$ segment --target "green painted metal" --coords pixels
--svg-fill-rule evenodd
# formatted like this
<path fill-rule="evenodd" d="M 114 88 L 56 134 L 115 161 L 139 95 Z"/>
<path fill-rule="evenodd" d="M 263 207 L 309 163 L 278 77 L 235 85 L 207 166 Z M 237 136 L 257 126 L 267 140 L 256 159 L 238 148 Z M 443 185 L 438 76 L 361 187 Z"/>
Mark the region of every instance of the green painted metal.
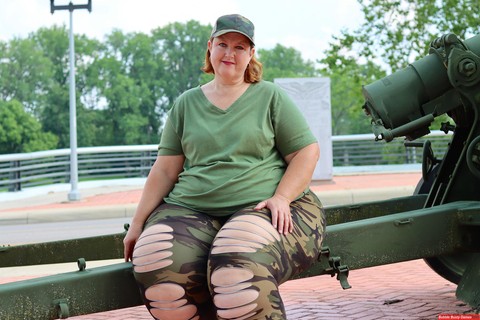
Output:
<path fill-rule="evenodd" d="M 89 261 L 98 260 L 114 259 L 123 257 L 123 240 L 125 233 L 92 237 L 76 239 L 15 246 L 5 246 L 0 248 L 0 268 L 5 267 L 32 265 L 50 264 L 74 261 L 81 257 Z"/>
<path fill-rule="evenodd" d="M 476 245 L 473 249 L 471 243 L 464 240 L 469 237 L 475 237 L 478 230 L 464 231 L 465 215 L 480 217 L 480 203 L 475 201 L 455 202 L 435 207 L 394 214 L 373 218 L 360 220 L 328 226 L 325 244 L 329 248 L 329 252 L 320 257 L 320 262 L 298 277 L 304 277 L 333 273 L 329 269 L 330 263 L 329 259 L 336 257 L 341 258 L 341 265 L 346 265 L 351 270 L 417 259 L 446 255 L 461 252 L 465 250 L 480 250 L 480 246 Z"/>
<path fill-rule="evenodd" d="M 130 263 L 121 263 L 108 266 L 81 270 L 55 275 L 0 285 L 0 320 L 16 320 L 20 319 L 37 320 L 55 319 L 135 306 L 142 303 L 138 289 L 134 280 Z"/>
<path fill-rule="evenodd" d="M 325 209 L 328 226 L 365 219 L 383 216 L 423 208 L 427 197 L 424 193 L 412 196 L 395 198 L 391 199 L 361 203 L 357 204 L 326 207 Z"/>
<path fill-rule="evenodd" d="M 377 138 L 390 141 L 396 137 L 404 136 L 409 140 L 413 140 L 429 133 L 429 126 L 436 116 L 458 109 L 464 104 L 463 95 L 458 85 L 471 84 L 480 77 L 480 72 L 478 55 L 480 55 L 480 34 L 462 42 L 453 34 L 448 34 L 433 41 L 430 48 L 430 54 L 414 62 L 408 66 L 382 79 L 366 85 L 362 89 L 366 102 L 364 108 L 367 113 L 372 116 L 372 128 Z"/>
<path fill-rule="evenodd" d="M 479 287 L 480 281 L 480 254 L 478 253 L 473 256 L 466 269 L 463 273 L 461 280 L 457 287 L 456 294 L 458 298 L 472 306 L 480 306 L 480 291 Z"/>

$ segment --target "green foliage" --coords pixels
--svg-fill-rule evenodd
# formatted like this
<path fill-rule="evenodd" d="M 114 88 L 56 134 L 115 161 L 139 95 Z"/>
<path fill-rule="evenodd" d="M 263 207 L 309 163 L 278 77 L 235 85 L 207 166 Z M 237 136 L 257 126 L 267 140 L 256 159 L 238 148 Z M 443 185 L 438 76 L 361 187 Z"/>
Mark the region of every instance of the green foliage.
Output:
<path fill-rule="evenodd" d="M 258 50 L 258 56 L 264 68 L 264 72 L 263 76 L 265 80 L 272 81 L 276 78 L 291 78 L 310 77 L 314 77 L 319 75 L 312 61 L 304 61 L 300 52 L 293 48 L 288 48 L 278 44 L 271 50 L 261 49 Z"/>
<path fill-rule="evenodd" d="M 51 28 L 40 28 L 37 32 L 30 34 L 28 39 L 36 44 L 36 48 L 48 62 L 50 77 L 41 79 L 45 87 L 45 92 L 36 94 L 34 114 L 40 119 L 44 130 L 51 132 L 59 138 L 59 148 L 66 148 L 70 146 L 70 135 L 69 120 L 70 116 L 69 105 L 69 46 L 68 33 L 64 26 L 60 27 L 55 26 Z M 86 73 L 91 64 L 98 56 L 98 52 L 101 47 L 99 41 L 88 39 L 85 35 L 75 36 L 76 98 L 77 126 L 77 141 L 79 146 L 86 146 L 95 145 L 97 129 L 95 115 L 88 106 L 82 102 L 81 97 L 87 96 L 88 91 Z"/>
<path fill-rule="evenodd" d="M 118 30 L 113 31 L 107 38 L 101 55 L 94 60 L 91 66 L 87 71 L 88 84 L 91 91 L 97 94 L 96 103 L 100 101 L 98 97 L 104 97 L 106 106 L 98 112 L 102 115 L 103 120 L 97 127 L 100 133 L 95 144 L 102 145 L 139 144 L 158 143 L 162 120 L 175 99 L 181 92 L 200 84 L 204 52 L 211 28 L 202 26 L 198 22 L 190 21 L 185 24 L 175 23 L 153 30 L 151 36 L 143 33 L 134 33 L 124 34 Z"/>
<path fill-rule="evenodd" d="M 158 144 L 164 117 L 178 95 L 187 89 L 209 82 L 213 76 L 201 72 L 211 28 L 193 20 L 185 23 L 174 23 L 154 29 L 149 33 L 125 33 L 115 29 L 101 41 L 90 39 L 84 35 L 75 35 L 77 137 L 79 146 L 142 144 Z M 271 50 L 257 49 L 257 55 L 264 67 L 264 79 L 272 81 L 276 78 L 325 76 L 331 78 L 332 134 L 371 133 L 370 121 L 361 110 L 364 100 L 361 90 L 362 86 L 377 80 L 425 55 L 431 40 L 450 31 L 465 39 L 480 31 L 478 4 L 468 0 L 358 0 L 366 20 L 357 30 L 342 30 L 340 34 L 333 36 L 328 48 L 316 63 L 303 59 L 299 50 L 278 44 Z M 21 152 L 55 147 L 66 148 L 70 146 L 69 115 L 69 79 L 68 32 L 64 26 L 55 26 L 48 28 L 41 28 L 24 39 L 15 38 L 8 42 L 0 42 L 0 104 L 2 108 L 0 120 L 1 152 Z M 436 119 L 433 126 L 436 130 L 448 117 L 444 116 Z M 38 130 L 38 137 L 34 137 L 32 129 Z"/>
<path fill-rule="evenodd" d="M 364 84 L 369 83 L 385 76 L 385 72 L 371 62 L 361 64 L 355 58 L 342 56 L 337 54 L 332 53 L 328 55 L 321 61 L 325 66 L 322 70 L 323 74 L 331 79 L 331 89 L 332 129 L 332 135 L 356 134 L 372 132 L 369 120 L 362 111 L 361 107 L 364 103 L 364 99 L 361 89 Z M 339 53 L 340 48 L 332 45 L 331 51 Z"/>
<path fill-rule="evenodd" d="M 43 131 L 39 122 L 31 115 L 26 112 L 21 104 L 14 99 L 9 102 L 4 102 L 0 101 L 0 117 L 1 121 L 0 132 L 0 154 L 29 152 L 52 149 L 56 148 L 59 139 L 51 133 Z"/>
<path fill-rule="evenodd" d="M 51 61 L 44 56 L 42 50 L 39 49 L 35 41 L 31 39 L 14 39 L 7 43 L 0 43 L 0 99 L 5 101 L 15 99 L 22 102 L 25 108 L 31 112 L 35 112 L 38 105 L 38 96 L 47 93 L 49 80 L 52 76 L 52 66 Z"/>
<path fill-rule="evenodd" d="M 434 39 L 447 33 L 454 33 L 463 39 L 469 38 L 480 31 L 480 13 L 478 9 L 479 1 L 463 0 L 358 0 L 365 18 L 364 22 L 358 29 L 353 31 L 343 30 L 339 36 L 335 36 L 328 52 L 336 56 L 341 56 L 344 60 L 351 56 L 361 61 L 373 61 L 389 72 L 393 72 L 406 66 L 410 63 L 427 54 L 430 43 Z"/>
<path fill-rule="evenodd" d="M 101 41 L 90 39 L 84 35 L 75 35 L 77 137 L 79 146 L 142 144 L 158 143 L 165 115 L 178 95 L 187 89 L 209 82 L 213 76 L 201 72 L 211 28 L 192 20 L 185 23 L 174 23 L 154 29 L 149 33 L 125 33 L 115 29 Z M 362 86 L 377 80 L 425 55 L 432 40 L 450 31 L 465 39 L 480 31 L 478 3 L 467 0 L 359 0 L 365 20 L 357 30 L 342 30 L 340 34 L 333 36 L 328 48 L 316 63 L 304 60 L 298 50 L 278 44 L 271 50 L 257 49 L 257 54 L 264 67 L 264 79 L 272 81 L 276 78 L 325 76 L 331 78 L 332 134 L 371 133 L 370 121 L 361 110 L 364 100 L 361 90 Z M 49 28 L 41 28 L 24 39 L 15 38 L 7 42 L 0 41 L 0 104 L 2 108 L 0 120 L 1 152 L 21 152 L 56 147 L 69 148 L 69 79 L 68 32 L 64 26 L 54 26 Z M 436 130 L 449 117 L 443 116 L 436 119 L 433 126 Z M 38 137 L 33 137 L 32 128 L 38 130 Z M 30 144 L 25 138 L 35 142 Z"/>
<path fill-rule="evenodd" d="M 126 75 L 128 64 L 128 52 L 122 52 L 126 46 L 128 39 L 120 30 L 114 30 L 107 38 L 104 44 L 102 55 L 92 63 L 92 67 L 88 70 L 87 85 L 97 92 L 97 102 L 100 101 L 99 97 L 103 97 L 107 104 L 106 108 L 99 110 L 102 115 L 103 120 L 98 128 L 99 132 L 98 139 L 102 145 L 119 145 L 125 134 L 120 128 L 129 130 L 127 126 L 121 126 L 122 119 L 126 114 L 137 113 L 140 99 L 139 92 L 134 80 Z"/>
<path fill-rule="evenodd" d="M 325 57 L 318 61 L 322 65 L 321 73 L 332 78 L 332 118 L 334 134 L 346 134 L 371 132 L 368 123 L 361 114 L 360 107 L 364 101 L 361 91 L 361 87 L 400 69 L 426 55 L 431 41 L 440 36 L 447 33 L 454 33 L 463 39 L 467 39 L 480 31 L 480 11 L 477 10 L 479 2 L 467 0 L 358 0 L 365 18 L 363 24 L 355 30 L 342 30 L 339 35 L 334 35 L 328 49 L 324 52 Z M 433 128 L 438 129 L 440 122 L 445 121 L 446 116 L 441 119 L 436 119 Z"/>
<path fill-rule="evenodd" d="M 191 20 L 184 24 L 178 23 L 173 23 L 161 28 L 158 28 L 152 31 L 152 39 L 158 49 L 159 56 L 165 61 L 163 89 L 166 100 L 162 108 L 167 111 L 175 99 L 184 91 L 188 89 L 199 85 L 202 78 L 202 73 L 201 68 L 204 62 L 207 44 L 211 31 L 211 26 L 204 26 L 196 21 Z"/>
<path fill-rule="evenodd" d="M 82 35 L 75 35 L 75 45 L 77 140 L 78 146 L 120 145 L 131 144 L 158 144 L 163 119 L 174 101 L 183 91 L 210 81 L 212 76 L 201 71 L 205 58 L 206 46 L 212 27 L 202 25 L 195 21 L 184 23 L 174 23 L 152 30 L 151 34 L 139 33 L 125 33 L 115 29 L 101 42 Z M 50 28 L 41 28 L 24 39 L 15 39 L 7 43 L 0 42 L 0 99 L 6 101 L 19 100 L 24 107 L 26 114 L 35 119 L 44 131 L 55 136 L 58 148 L 68 148 L 70 144 L 69 57 L 69 47 L 68 32 L 64 26 L 55 26 Z M 278 45 L 272 50 L 260 50 L 265 66 L 266 80 L 282 77 L 305 77 L 318 75 L 312 62 L 303 60 L 297 50 Z"/>

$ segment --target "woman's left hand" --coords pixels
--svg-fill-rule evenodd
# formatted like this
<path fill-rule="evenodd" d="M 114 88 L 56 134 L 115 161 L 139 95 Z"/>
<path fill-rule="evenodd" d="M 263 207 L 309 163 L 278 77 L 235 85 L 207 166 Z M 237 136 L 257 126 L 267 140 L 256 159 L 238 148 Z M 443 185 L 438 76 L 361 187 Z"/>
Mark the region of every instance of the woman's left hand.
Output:
<path fill-rule="evenodd" d="M 291 201 L 284 197 L 280 195 L 275 194 L 274 196 L 261 202 L 256 205 L 255 210 L 260 210 L 266 208 L 270 210 L 272 219 L 272 225 L 277 229 L 279 233 L 284 234 L 291 233 L 293 230 L 293 223 L 291 215 L 290 206 Z"/>

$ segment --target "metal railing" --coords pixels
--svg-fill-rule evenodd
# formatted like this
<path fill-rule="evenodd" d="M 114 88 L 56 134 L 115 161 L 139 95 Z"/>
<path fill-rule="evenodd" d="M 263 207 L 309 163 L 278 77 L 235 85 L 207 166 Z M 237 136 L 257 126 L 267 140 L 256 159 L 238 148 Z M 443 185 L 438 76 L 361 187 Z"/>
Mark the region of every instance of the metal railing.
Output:
<path fill-rule="evenodd" d="M 70 148 L 57 150 L 5 155 L 0 155 L 0 191 L 18 191 L 25 187 L 62 183 L 68 183 L 70 179 Z M 78 148 L 78 172 L 80 181 L 138 177 L 146 177 L 157 155 L 157 145 L 144 145 L 140 146 L 123 146 Z"/>
<path fill-rule="evenodd" d="M 373 134 L 359 134 L 355 135 L 341 135 L 332 137 L 333 167 L 358 166 L 392 165 L 395 164 L 413 164 L 422 162 L 422 149 L 415 147 L 405 145 L 405 141 L 399 138 L 388 143 L 374 140 Z M 431 143 L 436 157 L 441 159 L 448 148 L 448 143 L 451 139 L 452 135 L 439 131 L 432 131 L 429 135 L 416 140 L 416 144 L 429 140 Z"/>
<path fill-rule="evenodd" d="M 115 146 L 78 148 L 78 172 L 80 181 L 140 177 L 146 177 L 157 155 L 157 145 L 144 145 L 140 146 Z M 0 191 L 20 191 L 21 188 L 59 183 L 68 183 L 70 179 L 70 149 L 55 150 L 16 154 L 0 155 Z M 422 152 L 417 148 L 405 146 L 401 138 L 388 143 L 374 141 L 373 134 L 332 136 L 333 167 L 373 166 L 421 163 Z M 438 158 L 442 158 L 451 136 L 440 132 L 433 132 L 427 136 L 417 140 L 420 142 L 427 139 L 431 141 L 433 150 Z"/>

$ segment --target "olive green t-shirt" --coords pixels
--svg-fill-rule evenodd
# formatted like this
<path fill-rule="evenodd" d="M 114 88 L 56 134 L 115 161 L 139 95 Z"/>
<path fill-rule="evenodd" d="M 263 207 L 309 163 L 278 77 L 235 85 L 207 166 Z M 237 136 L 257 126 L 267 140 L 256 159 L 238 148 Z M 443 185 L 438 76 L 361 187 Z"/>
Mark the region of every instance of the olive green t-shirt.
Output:
<path fill-rule="evenodd" d="M 262 81 L 255 84 L 251 84 L 244 94 L 224 111 L 210 103 L 199 86 L 184 92 L 174 103 L 167 119 L 159 146 L 159 155 L 185 155 L 184 171 L 180 173 L 178 181 L 164 201 L 168 203 L 179 205 L 217 216 L 229 215 L 244 207 L 255 204 L 272 196 L 286 169 L 286 164 L 283 157 L 300 149 L 316 141 L 300 111 L 282 89 L 271 82 Z"/>

